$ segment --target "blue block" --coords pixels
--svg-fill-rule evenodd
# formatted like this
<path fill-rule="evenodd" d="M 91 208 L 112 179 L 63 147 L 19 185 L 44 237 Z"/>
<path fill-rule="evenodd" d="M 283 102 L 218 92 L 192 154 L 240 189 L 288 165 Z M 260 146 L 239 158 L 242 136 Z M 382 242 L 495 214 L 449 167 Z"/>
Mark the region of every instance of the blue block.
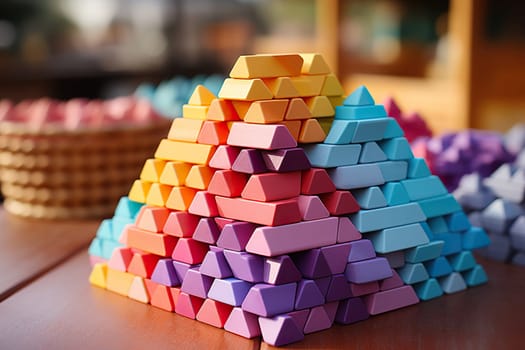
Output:
<path fill-rule="evenodd" d="M 375 164 L 357 164 L 359 165 L 341 166 L 328 170 L 329 175 L 337 189 L 353 189 L 380 185 L 384 183 L 385 181 L 378 166 Z"/>
<path fill-rule="evenodd" d="M 407 284 L 412 284 L 425 281 L 430 277 L 425 267 L 422 263 L 410 264 L 412 263 L 407 263 L 401 268 L 397 269 L 397 271 L 402 280 Z"/>
<path fill-rule="evenodd" d="M 104 219 L 101 223 L 97 230 L 96 237 L 103 239 L 111 239 L 113 238 L 112 231 L 113 226 L 112 223 L 113 219 Z"/>
<path fill-rule="evenodd" d="M 445 233 L 449 232 L 448 226 L 444 218 L 440 216 L 437 217 L 428 219 L 427 223 L 432 232 L 433 233 L 437 234 L 438 233 Z"/>
<path fill-rule="evenodd" d="M 461 274 L 457 272 L 454 272 L 449 275 L 444 277 L 439 278 L 439 282 L 442 288 L 445 293 L 450 294 L 458 292 L 466 289 L 467 287 L 466 283 Z"/>
<path fill-rule="evenodd" d="M 460 205 L 450 193 L 446 195 L 432 198 L 419 201 L 420 206 L 427 217 L 430 218 L 442 215 L 451 214 L 458 211 L 462 210 Z"/>
<path fill-rule="evenodd" d="M 413 158 L 408 161 L 408 178 L 415 178 L 426 177 L 431 175 L 431 173 L 424 159 L 420 158 Z"/>
<path fill-rule="evenodd" d="M 388 206 L 392 206 L 409 203 L 410 201 L 405 189 L 399 182 L 389 182 L 381 186 L 381 189 L 386 199 Z"/>
<path fill-rule="evenodd" d="M 112 240 L 103 240 L 102 239 L 101 244 L 102 257 L 108 260 L 110 259 L 114 249 L 123 246 L 120 243 Z"/>
<path fill-rule="evenodd" d="M 386 161 L 377 163 L 385 180 L 385 182 L 398 181 L 406 179 L 408 166 L 406 161 Z"/>
<path fill-rule="evenodd" d="M 430 276 L 435 278 L 444 276 L 448 275 L 453 272 L 453 271 L 452 267 L 448 261 L 445 257 L 441 256 L 434 260 L 429 261 L 424 263 L 426 269 Z"/>
<path fill-rule="evenodd" d="M 479 285 L 488 282 L 488 278 L 486 273 L 481 265 L 476 265 L 475 267 L 468 271 L 463 272 L 462 275 L 465 281 L 469 287 L 471 287 Z"/>
<path fill-rule="evenodd" d="M 443 291 L 438 281 L 434 278 L 429 278 L 428 280 L 418 283 L 413 286 L 416 293 L 421 300 L 425 301 L 433 299 L 439 297 L 443 295 Z"/>
<path fill-rule="evenodd" d="M 324 143 L 329 144 L 347 144 L 351 143 L 352 139 L 353 139 L 357 123 L 356 121 L 344 120 L 339 120 L 335 119 L 332 123 L 331 127 L 326 138 L 325 137 Z"/>
<path fill-rule="evenodd" d="M 417 203 L 410 203 L 401 205 L 381 208 L 368 210 L 361 210 L 357 213 L 350 216 L 351 220 L 359 231 L 363 233 L 380 230 L 396 226 L 406 225 L 423 221 L 427 218 L 426 217 Z"/>
<path fill-rule="evenodd" d="M 467 232 L 462 235 L 462 248 L 465 250 L 472 250 L 485 247 L 489 245 L 491 241 L 489 237 L 485 231 L 481 228 L 477 227 L 471 227 Z"/>
<path fill-rule="evenodd" d="M 521 215 L 525 211 L 520 205 L 503 199 L 495 199 L 488 207 L 483 210 L 481 219 L 483 223 L 483 227 L 487 230 L 494 233 L 502 233 L 506 232 L 513 221 Z"/>
<path fill-rule="evenodd" d="M 357 88 L 344 100 L 343 105 L 350 106 L 361 106 L 374 105 L 375 101 L 368 90 L 365 86 L 362 85 Z"/>
<path fill-rule="evenodd" d="M 383 139 L 384 132 L 388 123 L 388 118 L 380 118 L 378 119 L 362 120 L 356 121 L 356 128 L 352 139 L 352 143 L 358 143 L 372 141 L 378 141 Z"/>
<path fill-rule="evenodd" d="M 448 194 L 448 191 L 443 184 L 440 179 L 436 176 L 433 175 L 428 177 L 424 178 L 409 179 L 401 181 L 407 192 L 411 201 L 416 201 L 435 197 Z"/>
<path fill-rule="evenodd" d="M 364 144 L 360 156 L 359 163 L 372 163 L 386 161 L 387 157 L 379 146 L 376 142 L 371 141 Z"/>
<path fill-rule="evenodd" d="M 319 144 L 315 144 L 311 145 L 307 145 L 303 146 L 305 152 L 313 168 L 314 167 L 329 168 L 357 164 L 361 149 L 361 145 L 341 145 Z"/>
<path fill-rule="evenodd" d="M 112 238 L 117 241 L 119 240 L 122 233 L 127 225 L 133 224 L 135 221 L 135 219 L 129 218 L 119 217 L 115 216 L 112 220 Z"/>
<path fill-rule="evenodd" d="M 365 236 L 372 242 L 377 253 L 388 253 L 415 247 L 424 244 L 429 243 L 429 239 L 419 223 L 387 228 L 379 231 L 369 233 Z"/>
<path fill-rule="evenodd" d="M 244 300 L 248 292 L 253 285 L 253 284 L 236 278 L 230 277 L 231 278 L 219 279 L 215 279 L 212 284 L 208 292 L 208 298 L 230 305 L 235 306 L 240 306 Z"/>
<path fill-rule="evenodd" d="M 464 231 L 470 229 L 471 225 L 468 218 L 465 214 L 465 213 L 461 211 L 449 215 L 445 217 L 449 230 L 453 232 L 457 232 Z"/>
<path fill-rule="evenodd" d="M 422 222 L 420 223 L 427 236 L 431 241 L 434 240 L 434 235 L 432 231 L 427 222 Z"/>
<path fill-rule="evenodd" d="M 402 137 L 397 137 L 380 142 L 381 147 L 387 156 L 391 160 L 406 160 L 414 158 L 414 157 L 409 144 L 406 138 Z"/>
<path fill-rule="evenodd" d="M 101 243 L 101 239 L 97 238 L 94 238 L 91 242 L 91 243 L 88 250 L 89 255 L 92 256 L 103 257 L 102 247 Z"/>
<path fill-rule="evenodd" d="M 379 187 L 374 186 L 363 189 L 353 190 L 352 193 L 362 209 L 371 209 L 383 207 L 387 206 L 387 202 L 385 197 Z"/>
<path fill-rule="evenodd" d="M 462 252 L 449 256 L 448 259 L 454 271 L 461 272 L 472 269 L 476 266 L 476 262 L 474 257 L 470 251 L 462 251 Z"/>
<path fill-rule="evenodd" d="M 386 112 L 383 105 L 357 106 L 344 106 L 336 106 L 335 111 L 335 119 L 354 120 L 363 120 L 370 119 L 383 118 L 387 117 Z M 384 134 L 384 130 L 382 134 Z"/>
<path fill-rule="evenodd" d="M 437 258 L 441 255 L 442 249 L 444 245 L 444 241 L 434 241 L 415 247 L 409 250 L 405 254 L 405 260 L 410 263 L 415 263 L 427 261 L 432 260 Z"/>
<path fill-rule="evenodd" d="M 388 120 L 387 126 L 385 132 L 383 136 L 383 139 L 388 139 L 393 138 L 400 137 L 404 136 L 404 133 L 398 122 L 393 118 L 389 117 Z"/>
<path fill-rule="evenodd" d="M 432 240 L 440 240 L 444 241 L 444 245 L 441 253 L 443 256 L 458 253 L 462 250 L 462 235 L 458 233 L 435 233 Z"/>
<path fill-rule="evenodd" d="M 144 204 L 136 202 L 129 200 L 128 197 L 127 197 L 123 196 L 125 197 L 121 197 L 115 211 L 115 216 L 125 218 L 136 218 L 137 215 Z"/>

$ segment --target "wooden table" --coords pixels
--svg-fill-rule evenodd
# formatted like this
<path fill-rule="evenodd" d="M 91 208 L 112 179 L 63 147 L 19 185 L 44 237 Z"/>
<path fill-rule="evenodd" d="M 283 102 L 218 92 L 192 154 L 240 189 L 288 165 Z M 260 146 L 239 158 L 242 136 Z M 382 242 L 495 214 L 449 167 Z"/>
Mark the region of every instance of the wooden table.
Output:
<path fill-rule="evenodd" d="M 93 221 L 60 223 L 31 221 L 14 218 L 0 211 L 0 285 L 5 299 L 0 302 L 0 349 L 186 349 L 243 349 L 272 348 L 257 339 L 249 340 L 210 326 L 136 302 L 89 285 L 88 278 L 90 269 L 86 249 L 98 223 Z M 306 336 L 304 341 L 291 345 L 286 348 L 394 349 L 522 349 L 525 343 L 525 268 L 503 264 L 478 258 L 489 274 L 490 282 L 485 285 L 375 317 L 363 322 L 347 326 L 337 325 L 328 330 Z"/>

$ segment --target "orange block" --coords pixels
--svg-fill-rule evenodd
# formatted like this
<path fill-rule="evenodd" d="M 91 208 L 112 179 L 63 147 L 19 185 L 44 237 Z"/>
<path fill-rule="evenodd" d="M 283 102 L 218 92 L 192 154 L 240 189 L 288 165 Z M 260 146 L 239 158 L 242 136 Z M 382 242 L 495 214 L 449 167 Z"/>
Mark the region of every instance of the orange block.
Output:
<path fill-rule="evenodd" d="M 128 296 L 129 298 L 146 304 L 149 303 L 150 299 L 142 277 L 136 276 L 135 276 L 131 284 L 130 288 L 128 292 Z"/>
<path fill-rule="evenodd" d="M 274 99 L 271 100 L 254 101 L 250 106 L 244 117 L 244 122 L 265 124 L 270 123 L 275 123 L 283 120 L 288 104 L 288 99 Z"/>
<path fill-rule="evenodd" d="M 183 162 L 167 162 L 165 165 L 163 170 L 158 181 L 162 184 L 174 186 L 183 186 L 188 173 L 191 168 L 191 164 Z"/>
<path fill-rule="evenodd" d="M 196 142 L 199 133 L 205 120 L 190 119 L 186 118 L 175 118 L 172 123 L 170 130 L 168 134 L 168 139 L 173 140 L 179 141 Z"/>
<path fill-rule="evenodd" d="M 161 256 L 167 257 L 171 255 L 177 242 L 177 238 L 171 235 L 155 233 L 141 229 L 135 226 L 129 225 L 126 230 L 127 232 L 127 242 L 128 246 Z"/>
<path fill-rule="evenodd" d="M 279 123 L 280 124 L 285 125 L 296 142 L 298 140 L 300 131 L 301 129 L 301 121 L 299 120 L 292 120 L 286 121 L 286 120 Z"/>
<path fill-rule="evenodd" d="M 214 195 L 219 195 L 229 197 L 236 197 L 240 196 L 247 181 L 247 175 L 245 174 L 230 170 L 219 170 L 214 173 L 209 184 L 208 188 L 208 192 Z"/>
<path fill-rule="evenodd" d="M 127 297 L 129 290 L 134 278 L 133 274 L 112 269 L 108 268 L 107 270 L 106 289 L 113 292 Z"/>
<path fill-rule="evenodd" d="M 212 145 L 216 145 L 225 144 L 229 133 L 229 129 L 226 123 L 221 121 L 205 121 L 202 127 L 198 136 L 197 141 L 199 143 Z"/>
<path fill-rule="evenodd" d="M 193 165 L 190 170 L 186 178 L 186 186 L 194 189 L 203 190 L 207 189 L 209 183 L 215 171 L 215 170 L 207 166 L 203 165 Z"/>
<path fill-rule="evenodd" d="M 343 105 L 343 104 L 345 97 L 341 96 L 328 96 L 328 98 L 333 108 L 335 109 L 336 105 L 337 106 Z"/>
<path fill-rule="evenodd" d="M 315 53 L 304 53 L 299 55 L 303 58 L 303 64 L 301 68 L 301 74 L 313 74 L 311 75 L 327 74 L 331 72 L 327 64 L 321 54 Z"/>
<path fill-rule="evenodd" d="M 204 299 L 188 294 L 184 292 L 180 292 L 177 302 L 175 306 L 175 312 L 180 315 L 187 317 L 194 320 L 203 303 Z"/>
<path fill-rule="evenodd" d="M 194 189 L 186 187 L 174 186 L 169 195 L 165 205 L 167 208 L 176 210 L 187 211 L 190 206 L 197 191 Z"/>
<path fill-rule="evenodd" d="M 233 100 L 232 103 L 235 110 L 239 118 L 239 119 L 243 120 L 244 119 L 246 114 L 252 103 L 253 102 L 245 101 L 239 101 Z"/>
<path fill-rule="evenodd" d="M 149 182 L 141 180 L 135 180 L 132 186 L 128 195 L 128 198 L 133 201 L 141 203 L 145 203 L 146 202 L 146 198 L 150 189 L 151 185 L 151 182 Z"/>
<path fill-rule="evenodd" d="M 334 192 L 321 195 L 320 197 L 323 203 L 330 213 L 332 215 L 336 216 L 349 214 L 357 212 L 360 208 L 359 205 L 351 193 L 348 191 L 339 190 Z"/>
<path fill-rule="evenodd" d="M 146 290 L 150 299 L 153 295 L 156 289 L 159 284 L 150 280 L 151 279 L 144 278 L 146 279 L 143 279 Z"/>
<path fill-rule="evenodd" d="M 132 259 L 128 267 L 128 273 L 146 278 L 150 278 L 153 271 L 160 257 L 153 254 L 137 251 L 135 251 Z"/>
<path fill-rule="evenodd" d="M 163 228 L 170 213 L 168 209 L 161 207 L 143 206 L 140 211 L 139 215 L 137 216 L 136 223 L 137 227 L 144 230 L 157 233 L 162 232 Z"/>
<path fill-rule="evenodd" d="M 210 160 L 209 165 L 210 166 L 217 169 L 231 169 L 232 166 L 240 152 L 240 148 L 228 145 L 219 145 L 214 154 Z M 300 122 L 299 127 L 300 129 Z"/>
<path fill-rule="evenodd" d="M 276 78 L 268 78 L 263 80 L 266 85 L 270 90 L 275 98 L 279 99 L 280 98 L 288 98 L 299 97 L 299 93 L 293 84 L 289 77 L 278 77 Z"/>
<path fill-rule="evenodd" d="M 165 204 L 171 192 L 172 186 L 160 184 L 161 183 L 152 183 L 147 195 L 146 200 L 146 204 L 151 205 L 159 206 L 163 207 Z"/>
<path fill-rule="evenodd" d="M 200 191 L 196 193 L 194 198 L 187 211 L 193 214 L 202 216 L 207 217 L 211 217 L 218 216 L 218 211 L 217 206 L 215 202 L 215 197 L 210 193 L 206 191 Z"/>
<path fill-rule="evenodd" d="M 220 328 L 223 328 L 225 323 L 233 309 L 233 306 L 229 305 L 210 299 L 205 299 L 203 304 L 196 316 L 196 319 L 207 324 Z"/>
<path fill-rule="evenodd" d="M 312 118 L 312 114 L 310 110 L 305 102 L 302 98 L 294 98 L 290 100 L 288 108 L 284 117 L 285 120 L 300 120 Z"/>
<path fill-rule="evenodd" d="M 170 294 L 171 294 L 174 305 L 176 305 L 177 304 L 178 298 L 181 292 L 180 287 L 168 287 L 169 289 Z"/>
<path fill-rule="evenodd" d="M 302 172 L 301 187 L 301 194 L 308 195 L 316 195 L 324 193 L 329 193 L 334 192 L 336 188 L 328 174 L 325 169 L 321 168 L 312 168 Z"/>
<path fill-rule="evenodd" d="M 261 79 L 242 79 L 226 78 L 219 92 L 219 97 L 222 98 L 236 100 L 244 100 L 249 101 L 270 99 L 274 98 L 271 92 Z"/>
<path fill-rule="evenodd" d="M 298 141 L 300 143 L 314 143 L 323 142 L 326 137 L 326 135 L 323 129 L 317 120 L 313 118 L 312 119 L 304 120 L 302 123 Z"/>
<path fill-rule="evenodd" d="M 177 211 L 175 212 L 171 212 L 167 220 L 163 229 L 163 233 L 178 237 L 192 237 L 200 219 L 199 217 L 183 211 Z"/>
<path fill-rule="evenodd" d="M 263 225 L 274 226 L 282 225 L 301 221 L 301 214 L 299 210 L 297 198 L 270 202 L 262 202 L 249 200 L 241 198 L 232 198 L 217 196 L 215 197 L 220 216 L 237 220 L 252 222 Z"/>
<path fill-rule="evenodd" d="M 144 165 L 140 174 L 140 179 L 144 181 L 153 182 L 159 182 L 160 175 L 162 172 L 166 162 L 162 160 L 158 159 L 147 159 Z"/>
<path fill-rule="evenodd" d="M 233 105 L 231 100 L 219 99 L 214 99 L 209 107 L 208 111 L 207 120 L 228 121 L 234 121 L 240 119 Z"/>
<path fill-rule="evenodd" d="M 121 271 L 126 272 L 133 256 L 131 249 L 127 247 L 119 247 L 114 249 L 110 258 L 107 263 L 108 267 L 112 268 L 112 269 Z"/>
<path fill-rule="evenodd" d="M 171 292 L 169 287 L 162 285 L 158 285 L 153 294 L 151 298 L 151 305 L 159 308 L 169 312 L 174 312 L 175 306 Z"/>
<path fill-rule="evenodd" d="M 180 238 L 177 243 L 173 251 L 172 256 L 173 259 L 179 261 L 189 264 L 198 264 L 202 262 L 205 256 L 209 249 L 208 245 L 190 238 Z"/>
<path fill-rule="evenodd" d="M 285 173 L 269 173 L 255 174 L 251 175 L 242 192 L 241 196 L 246 199 L 266 202 L 296 197 L 300 195 L 301 185 L 301 172 L 287 172 Z"/>
<path fill-rule="evenodd" d="M 216 98 L 214 94 L 207 88 L 204 86 L 199 84 L 195 88 L 188 102 L 188 104 L 193 105 L 200 105 L 198 106 L 206 105 L 210 105 L 211 102 Z"/>

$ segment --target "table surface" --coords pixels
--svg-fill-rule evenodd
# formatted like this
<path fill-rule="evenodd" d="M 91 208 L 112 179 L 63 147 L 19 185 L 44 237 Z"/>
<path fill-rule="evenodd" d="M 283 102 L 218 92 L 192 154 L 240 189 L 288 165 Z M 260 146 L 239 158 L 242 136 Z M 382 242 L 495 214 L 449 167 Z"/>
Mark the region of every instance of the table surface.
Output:
<path fill-rule="evenodd" d="M 119 349 L 237 349 L 273 348 L 257 339 L 249 340 L 219 329 L 116 295 L 88 284 L 89 267 L 87 247 L 98 225 L 98 221 L 54 222 L 20 219 L 11 216 L 0 210 L 0 341 L 0 349 L 112 348 Z M 328 330 L 308 335 L 302 342 L 291 344 L 287 348 L 315 349 L 319 348 L 344 349 L 521 349 L 525 340 L 523 326 L 525 322 L 525 268 L 507 265 L 478 257 L 478 261 L 485 267 L 490 279 L 488 284 L 374 317 L 362 322 L 346 326 L 336 325 Z"/>

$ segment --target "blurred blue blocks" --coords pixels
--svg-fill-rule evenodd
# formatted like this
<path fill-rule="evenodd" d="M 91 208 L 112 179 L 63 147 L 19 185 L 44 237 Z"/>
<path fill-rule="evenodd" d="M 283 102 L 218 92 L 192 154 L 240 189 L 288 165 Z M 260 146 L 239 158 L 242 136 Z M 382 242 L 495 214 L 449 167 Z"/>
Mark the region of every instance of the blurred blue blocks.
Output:
<path fill-rule="evenodd" d="M 119 201 L 115 210 L 114 216 L 125 218 L 130 218 L 135 219 L 143 205 L 142 203 L 135 202 L 128 199 L 128 197 L 124 196 L 125 197 L 121 197 Z"/>
<path fill-rule="evenodd" d="M 462 251 L 462 252 L 452 255 L 448 257 L 450 263 L 454 271 L 461 272 L 472 269 L 476 266 L 476 262 L 474 257 L 470 251 Z"/>
<path fill-rule="evenodd" d="M 353 189 L 380 185 L 384 183 L 385 181 L 377 164 L 357 164 L 359 165 L 341 166 L 327 171 L 337 189 Z"/>
<path fill-rule="evenodd" d="M 404 133 L 402 129 L 399 124 L 394 118 L 389 117 L 387 118 L 388 120 L 387 125 L 382 139 L 386 139 L 400 137 L 404 136 Z"/>
<path fill-rule="evenodd" d="M 316 144 L 314 145 L 305 145 L 304 150 L 313 168 L 314 167 L 330 168 L 334 167 L 345 166 L 357 164 L 361 150 L 361 145 L 355 145 L 351 144 L 345 145 Z"/>
<path fill-rule="evenodd" d="M 439 282 L 442 288 L 445 293 L 450 294 L 458 292 L 466 289 L 467 287 L 466 283 L 461 274 L 457 272 L 454 272 L 449 275 L 444 277 L 439 278 Z"/>
<path fill-rule="evenodd" d="M 472 227 L 462 235 L 462 248 L 465 250 L 472 250 L 485 247 L 489 245 L 491 241 L 489 237 L 485 231 L 481 228 L 477 227 Z"/>
<path fill-rule="evenodd" d="M 406 204 L 369 210 L 362 210 L 357 213 L 350 216 L 351 220 L 359 231 L 363 233 L 380 230 L 396 226 L 406 225 L 423 221 L 427 218 L 417 203 L 409 203 Z"/>
<path fill-rule="evenodd" d="M 444 241 L 444 243 L 441 254 L 444 255 L 448 255 L 458 253 L 462 250 L 462 235 L 458 233 L 435 233 L 431 239 L 432 241 L 436 240 L 440 240 Z"/>
<path fill-rule="evenodd" d="M 465 281 L 469 287 L 471 287 L 486 283 L 488 280 L 486 273 L 481 265 L 476 265 L 475 267 L 470 270 L 463 273 L 462 274 Z"/>
<path fill-rule="evenodd" d="M 416 201 L 435 197 L 448 194 L 448 192 L 441 181 L 437 176 L 428 176 L 430 177 L 411 179 L 401 181 L 406 190 L 411 201 Z"/>
<path fill-rule="evenodd" d="M 97 230 L 96 237 L 102 239 L 113 239 L 113 219 L 104 219 L 100 224 L 100 225 Z"/>
<path fill-rule="evenodd" d="M 464 212 L 456 212 L 445 217 L 445 220 L 449 229 L 452 231 L 463 231 L 467 230 L 471 228 L 471 225 L 468 218 L 465 214 Z"/>
<path fill-rule="evenodd" d="M 388 253 L 400 250 L 416 247 L 423 244 L 429 243 L 429 240 L 420 224 L 410 224 L 403 226 L 391 227 L 375 232 L 368 233 L 366 237 L 372 241 L 372 242 L 377 253 Z"/>

